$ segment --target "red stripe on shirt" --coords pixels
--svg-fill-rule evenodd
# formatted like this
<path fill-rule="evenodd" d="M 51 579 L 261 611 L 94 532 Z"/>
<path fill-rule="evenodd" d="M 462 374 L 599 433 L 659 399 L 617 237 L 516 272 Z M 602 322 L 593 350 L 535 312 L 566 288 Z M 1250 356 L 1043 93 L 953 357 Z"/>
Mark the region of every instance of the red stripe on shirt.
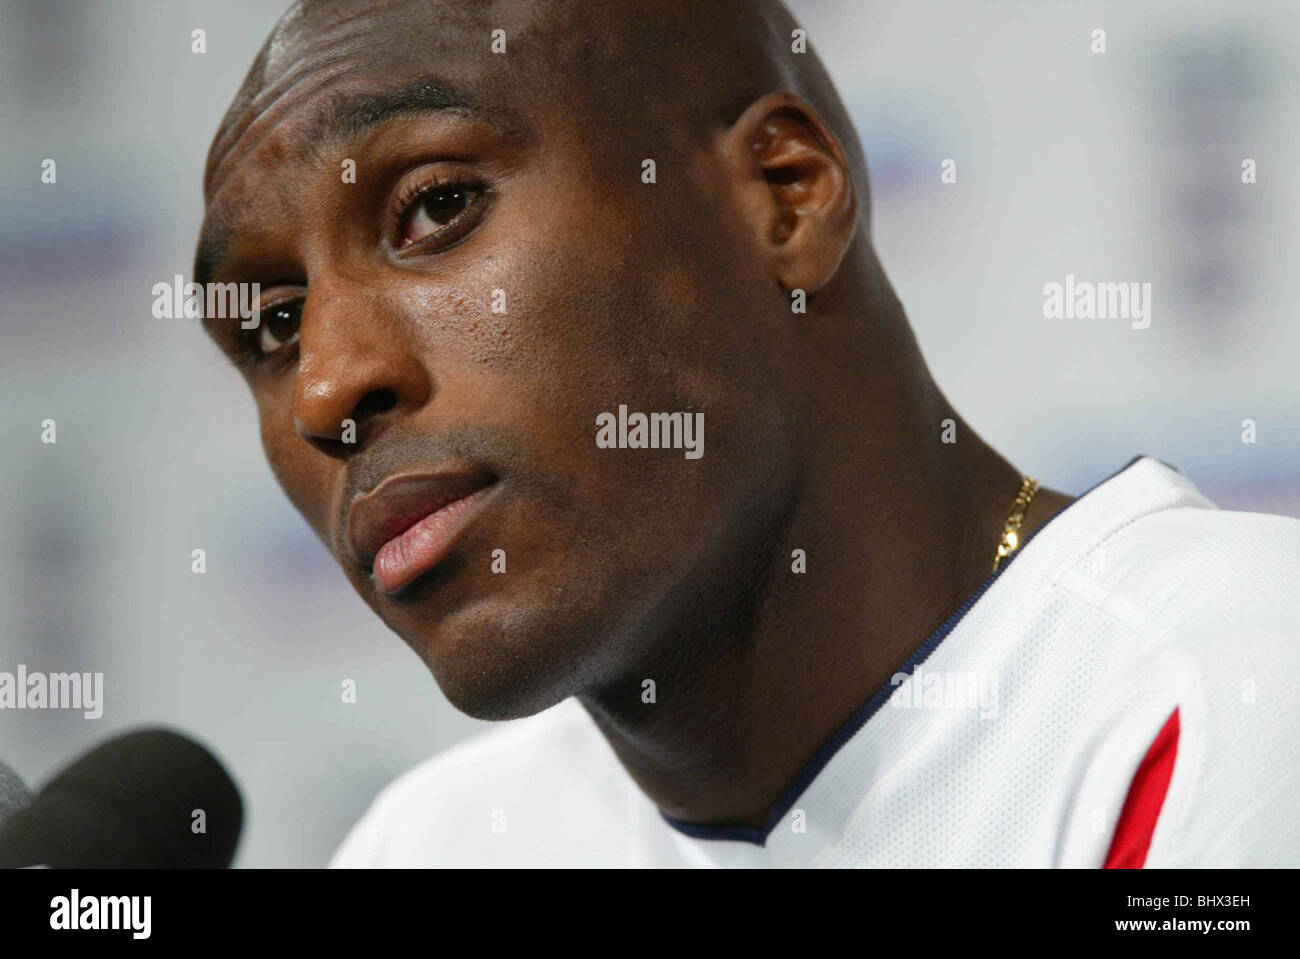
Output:
<path fill-rule="evenodd" d="M 1156 824 L 1165 799 L 1175 763 L 1179 733 L 1179 714 L 1176 708 L 1152 743 L 1133 778 L 1103 868 L 1143 868 Z"/>

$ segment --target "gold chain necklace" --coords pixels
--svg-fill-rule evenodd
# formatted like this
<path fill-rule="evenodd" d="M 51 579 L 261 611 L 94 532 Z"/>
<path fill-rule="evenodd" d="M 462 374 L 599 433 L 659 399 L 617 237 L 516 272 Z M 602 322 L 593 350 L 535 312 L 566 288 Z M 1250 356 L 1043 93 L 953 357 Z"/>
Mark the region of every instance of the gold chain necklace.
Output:
<path fill-rule="evenodd" d="M 1025 476 L 1005 523 L 997 549 L 993 565 L 993 572 L 997 572 L 1001 561 L 1015 552 L 1021 544 L 1020 529 L 1026 512 L 1038 488 L 1037 479 Z"/>

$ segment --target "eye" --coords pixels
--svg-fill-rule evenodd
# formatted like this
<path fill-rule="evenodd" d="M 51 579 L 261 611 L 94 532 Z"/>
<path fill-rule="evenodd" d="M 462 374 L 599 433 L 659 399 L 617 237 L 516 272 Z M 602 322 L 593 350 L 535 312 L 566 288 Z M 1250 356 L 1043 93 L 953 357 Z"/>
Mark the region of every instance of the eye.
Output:
<path fill-rule="evenodd" d="M 301 319 L 302 301 L 288 301 L 261 310 L 257 332 L 257 349 L 263 355 L 274 354 L 297 339 Z"/>
<path fill-rule="evenodd" d="M 466 184 L 455 184 L 435 187 L 420 195 L 402 217 L 402 246 L 405 247 L 436 235 L 462 232 L 461 225 L 472 226 L 465 214 L 475 203 L 483 192 L 482 188 Z"/>

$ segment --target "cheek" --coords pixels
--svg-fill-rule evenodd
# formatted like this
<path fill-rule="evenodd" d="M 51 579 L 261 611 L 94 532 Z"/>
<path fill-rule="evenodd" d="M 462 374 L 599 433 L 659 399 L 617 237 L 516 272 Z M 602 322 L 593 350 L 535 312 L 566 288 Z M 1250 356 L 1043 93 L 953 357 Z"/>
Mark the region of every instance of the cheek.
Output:
<path fill-rule="evenodd" d="M 332 548 L 329 536 L 329 509 L 332 474 L 329 458 L 315 451 L 297 435 L 293 420 L 291 403 L 273 397 L 257 396 L 261 441 L 268 462 L 276 479 L 290 500 L 321 539 Z"/>
<path fill-rule="evenodd" d="M 496 341 L 497 351 L 483 360 L 484 394 L 492 396 L 491 416 L 510 418 L 544 449 L 545 468 L 563 473 L 570 499 L 589 515 L 583 534 L 596 543 L 616 533 L 620 552 L 632 552 L 654 564 L 663 550 L 690 553 L 687 542 L 701 531 L 716 529 L 744 492 L 744 478 L 761 476 L 765 464 L 742 461 L 756 447 L 748 422 L 756 407 L 742 395 L 748 386 L 771 381 L 770 377 L 735 374 L 753 347 L 739 332 L 743 326 L 716 306 L 720 291 L 699 259 L 686 250 L 669 254 L 643 230 L 594 229 L 588 222 L 559 241 L 555 228 L 537 232 L 496 264 L 485 282 L 512 289 L 508 322 Z M 704 413 L 705 457 L 689 461 L 680 449 L 599 449 L 597 418 L 625 404 L 631 412 Z M 746 444 L 724 442 L 726 436 L 750 436 Z"/>

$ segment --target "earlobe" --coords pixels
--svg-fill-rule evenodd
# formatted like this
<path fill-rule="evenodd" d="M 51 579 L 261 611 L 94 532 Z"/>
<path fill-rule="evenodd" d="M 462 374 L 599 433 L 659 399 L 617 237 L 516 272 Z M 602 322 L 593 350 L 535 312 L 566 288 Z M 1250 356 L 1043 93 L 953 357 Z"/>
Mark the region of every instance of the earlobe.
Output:
<path fill-rule="evenodd" d="M 760 240 L 771 253 L 778 280 L 786 290 L 801 289 L 812 293 L 832 279 L 856 231 L 856 199 L 847 157 L 834 134 L 811 106 L 796 94 L 771 93 L 754 102 L 725 134 L 726 156 L 742 186 L 746 213 L 760 232 Z"/>

